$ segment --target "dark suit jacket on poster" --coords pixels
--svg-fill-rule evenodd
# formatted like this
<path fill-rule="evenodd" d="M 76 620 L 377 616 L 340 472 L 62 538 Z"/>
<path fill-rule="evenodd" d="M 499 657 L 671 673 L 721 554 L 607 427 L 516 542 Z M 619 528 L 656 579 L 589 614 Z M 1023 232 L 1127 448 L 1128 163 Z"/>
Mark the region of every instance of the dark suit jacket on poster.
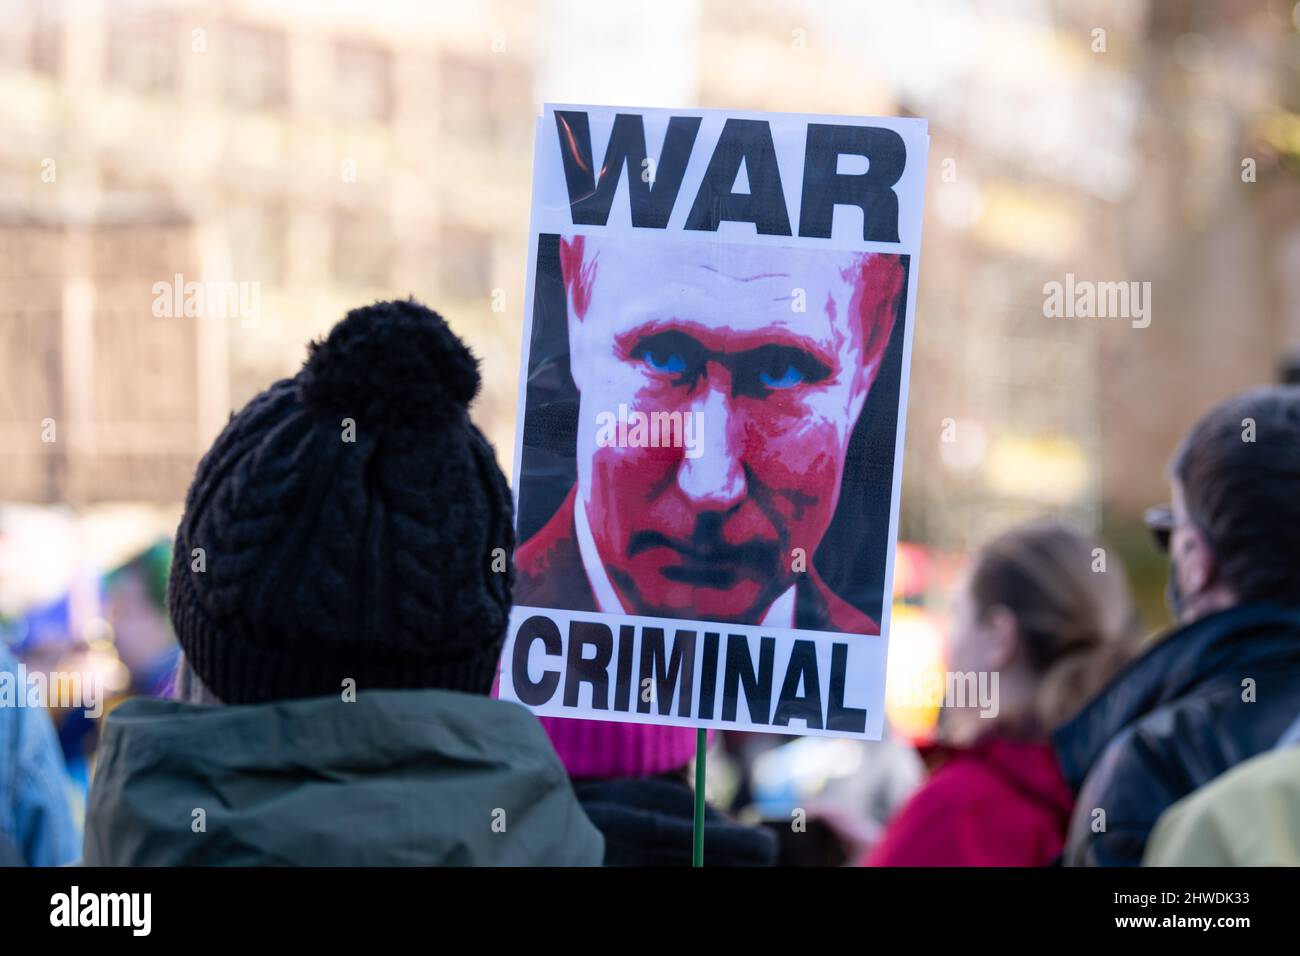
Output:
<path fill-rule="evenodd" d="M 599 611 L 582 561 L 574 520 L 576 491 L 574 487 L 546 525 L 520 547 L 516 555 L 517 578 L 514 590 L 514 604 L 522 606 L 558 608 L 579 611 Z M 801 629 L 879 635 L 878 623 L 836 595 L 813 568 L 796 575 L 795 627 Z"/>

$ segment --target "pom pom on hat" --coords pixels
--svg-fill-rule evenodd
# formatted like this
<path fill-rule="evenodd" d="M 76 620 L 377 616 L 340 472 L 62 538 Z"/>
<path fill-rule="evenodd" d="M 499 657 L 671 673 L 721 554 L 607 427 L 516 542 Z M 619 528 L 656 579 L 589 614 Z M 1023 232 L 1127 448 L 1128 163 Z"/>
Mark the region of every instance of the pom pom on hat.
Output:
<path fill-rule="evenodd" d="M 465 412 L 481 386 L 477 360 L 437 313 L 411 299 L 378 303 L 350 311 L 323 340 L 311 343 L 307 360 L 298 378 L 302 403 L 312 410 L 349 416 L 367 424 L 414 429 L 436 427 Z"/>

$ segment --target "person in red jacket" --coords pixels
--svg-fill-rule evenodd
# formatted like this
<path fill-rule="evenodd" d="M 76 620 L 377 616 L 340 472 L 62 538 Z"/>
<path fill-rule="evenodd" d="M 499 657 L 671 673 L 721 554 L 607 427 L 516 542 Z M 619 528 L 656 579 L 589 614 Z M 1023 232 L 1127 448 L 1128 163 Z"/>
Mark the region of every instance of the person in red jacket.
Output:
<path fill-rule="evenodd" d="M 1051 730 L 1077 710 L 1133 644 L 1137 620 L 1124 569 L 1095 540 L 1056 523 L 1037 523 L 1016 528 L 983 545 L 976 554 L 956 600 L 949 658 L 952 678 L 944 688 L 979 686 L 994 691 L 980 700 L 946 700 L 941 722 L 942 743 L 926 749 L 931 775 L 887 827 L 861 863 L 874 866 L 1046 866 L 1063 850 L 1073 799 L 1047 738 Z"/>

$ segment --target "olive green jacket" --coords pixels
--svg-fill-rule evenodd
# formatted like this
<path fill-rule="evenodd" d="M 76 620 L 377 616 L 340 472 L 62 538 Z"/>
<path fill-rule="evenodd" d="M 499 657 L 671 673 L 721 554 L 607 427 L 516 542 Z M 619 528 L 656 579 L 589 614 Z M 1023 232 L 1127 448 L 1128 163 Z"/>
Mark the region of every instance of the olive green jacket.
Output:
<path fill-rule="evenodd" d="M 360 691 L 352 703 L 329 697 L 247 706 L 206 707 L 141 697 L 123 703 L 107 717 L 87 808 L 84 863 L 97 865 L 601 865 L 604 839 L 584 814 L 546 734 L 532 714 L 516 704 L 449 691 Z"/>
<path fill-rule="evenodd" d="M 1143 863 L 1148 866 L 1300 866 L 1300 746 L 1293 745 L 1270 751 L 1244 762 L 1192 794 L 1173 804 L 1159 819 L 1149 841 Z"/>

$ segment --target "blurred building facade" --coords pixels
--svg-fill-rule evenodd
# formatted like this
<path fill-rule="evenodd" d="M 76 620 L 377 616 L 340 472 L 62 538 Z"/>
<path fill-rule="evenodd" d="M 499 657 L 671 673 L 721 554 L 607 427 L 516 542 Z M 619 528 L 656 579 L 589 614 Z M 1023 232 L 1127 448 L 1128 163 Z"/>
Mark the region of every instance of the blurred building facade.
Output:
<path fill-rule="evenodd" d="M 1181 435 L 1210 405 L 1236 391 L 1275 380 L 1280 360 L 1300 343 L 1300 11 L 1289 0 L 1218 3 L 1199 0 L 1100 0 L 1096 2 L 921 0 L 908 4 L 704 5 L 701 32 L 701 105 L 853 113 L 890 113 L 928 117 L 932 139 L 909 407 L 901 537 L 963 552 L 1013 521 L 1050 513 L 1105 532 L 1129 562 L 1149 621 L 1161 618 L 1162 562 L 1145 544 L 1138 520 L 1144 507 L 1168 497 L 1164 468 Z M 1149 326 L 1134 318 L 1056 318 L 1045 315 L 1045 286 L 1069 276 L 1085 281 L 1150 283 Z"/>
<path fill-rule="evenodd" d="M 1140 564 L 1143 551 L 1132 534 L 1143 505 L 1164 497 L 1163 464 L 1194 417 L 1223 395 L 1274 378 L 1281 357 L 1300 342 L 1300 42 L 1291 0 L 1021 0 L 916 0 L 909 2 L 667 0 L 652 6 L 509 0 L 473 4 L 283 0 L 7 0 L 0 12 L 0 96 L 7 124 L 0 153 L 0 500 L 89 507 L 145 499 L 175 511 L 196 460 L 232 409 L 301 362 L 305 345 L 354 304 L 412 293 L 444 311 L 483 359 L 485 388 L 473 411 L 509 470 L 517 399 L 534 118 L 542 100 L 927 116 L 932 136 L 905 466 L 902 537 L 960 553 L 1012 520 L 1050 512 L 1105 530 Z M 1151 323 L 1045 316 L 1044 287 L 1069 275 L 1085 281 L 1151 283 Z M 156 315 L 157 286 L 191 282 L 256 287 L 256 309 Z"/>
<path fill-rule="evenodd" d="M 475 410 L 489 435 L 507 454 L 512 445 L 518 330 L 531 165 L 534 73 L 528 36 L 530 5 L 506 2 L 439 10 L 437 18 L 402 4 L 356 6 L 167 0 L 13 0 L 0 15 L 0 97 L 6 105 L 7 133 L 0 145 L 0 238 L 4 245 L 0 315 L 6 400 L 0 410 L 7 466 L 0 470 L 0 498 L 77 504 L 135 498 L 179 502 L 195 463 L 231 410 L 302 362 L 305 343 L 331 326 L 347 308 L 380 297 L 413 294 L 448 313 L 482 356 L 493 384 Z M 209 315 L 174 302 L 176 314 L 158 315 L 156 282 L 183 289 L 191 281 L 250 293 Z M 56 440 L 40 429 L 47 418 L 56 424 Z"/>
<path fill-rule="evenodd" d="M 379 298 L 413 295 L 444 311 L 482 359 L 487 386 L 473 413 L 504 459 L 512 452 L 533 132 L 534 4 L 514 1 L 454 5 L 302 3 L 232 0 L 8 0 L 0 9 L 0 95 L 7 128 L 0 149 L 0 545 L 46 543 L 51 561 L 5 560 L 7 604 L 65 587 L 88 566 L 110 567 L 172 528 L 197 460 L 233 410 L 271 382 L 297 370 L 309 340 L 325 332 L 346 309 Z"/>

